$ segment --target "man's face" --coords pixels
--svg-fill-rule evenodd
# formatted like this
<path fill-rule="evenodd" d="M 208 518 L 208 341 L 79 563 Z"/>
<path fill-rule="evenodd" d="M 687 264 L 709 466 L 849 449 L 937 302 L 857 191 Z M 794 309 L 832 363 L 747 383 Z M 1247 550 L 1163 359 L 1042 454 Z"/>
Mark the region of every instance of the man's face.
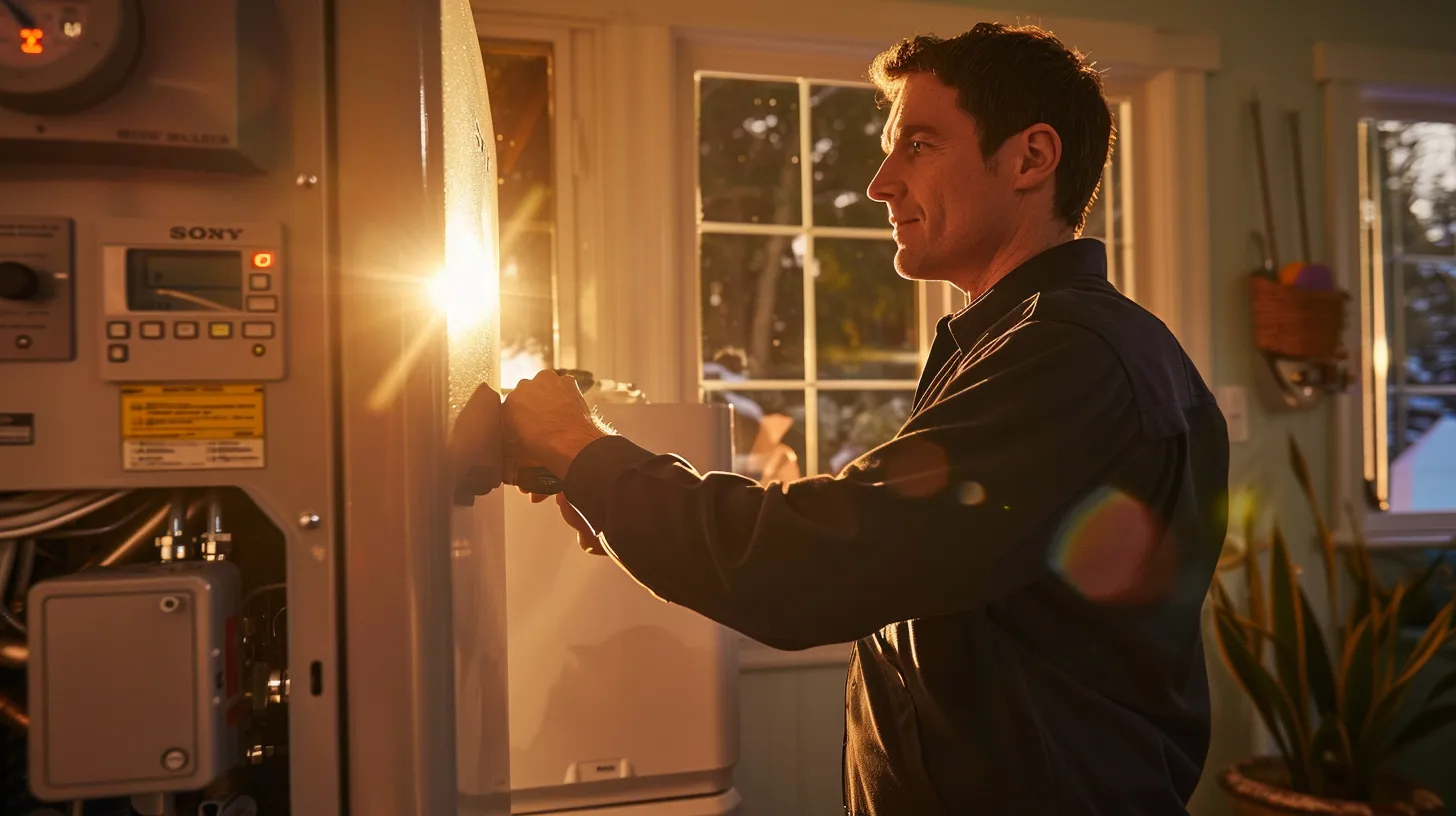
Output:
<path fill-rule="evenodd" d="M 919 72 L 906 76 L 886 126 L 888 154 L 868 189 L 869 198 L 886 203 L 898 248 L 895 261 L 898 274 L 913 280 L 947 280 L 967 290 L 971 282 L 965 279 L 989 263 L 1010 232 L 1017 205 L 1011 172 L 997 172 L 1000 156 L 994 156 L 989 166 L 983 157 L 974 120 L 957 105 L 957 91 L 930 74 Z"/>

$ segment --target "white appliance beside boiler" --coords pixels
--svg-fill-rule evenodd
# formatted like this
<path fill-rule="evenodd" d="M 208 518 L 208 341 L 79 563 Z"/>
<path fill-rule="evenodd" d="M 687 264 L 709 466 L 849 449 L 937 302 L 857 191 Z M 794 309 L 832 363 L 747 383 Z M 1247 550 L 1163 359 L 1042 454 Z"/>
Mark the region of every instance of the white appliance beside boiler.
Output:
<path fill-rule="evenodd" d="M 512 813 L 559 813 L 589 808 L 592 816 L 714 816 L 737 813 L 740 799 L 731 785 L 738 749 L 738 691 L 734 633 L 685 608 L 659 601 L 608 558 L 582 553 L 553 501 L 532 505 L 527 497 L 513 491 L 507 498 L 506 535 Z M 597 402 L 599 413 L 623 435 L 650 450 L 680 455 L 701 472 L 732 469 L 731 410 L 724 405 Z"/>

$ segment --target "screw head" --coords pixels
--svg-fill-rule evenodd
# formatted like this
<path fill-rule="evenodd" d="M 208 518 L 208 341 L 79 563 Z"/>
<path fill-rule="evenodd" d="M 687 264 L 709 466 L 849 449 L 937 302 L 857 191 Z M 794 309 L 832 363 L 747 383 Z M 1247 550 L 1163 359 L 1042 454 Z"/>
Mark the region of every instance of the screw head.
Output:
<path fill-rule="evenodd" d="M 180 771 L 187 766 L 189 759 L 188 754 L 182 748 L 173 748 L 166 751 L 162 756 L 161 761 L 164 768 L 169 771 L 174 772 Z"/>
<path fill-rule="evenodd" d="M 166 596 L 160 600 L 159 605 L 160 610 L 165 613 L 173 613 L 180 609 L 182 605 L 182 600 L 176 596 Z"/>
<path fill-rule="evenodd" d="M 320 525 L 321 521 L 320 517 L 315 513 L 309 512 L 305 512 L 299 515 L 298 523 L 300 528 L 306 530 L 316 529 Z"/>

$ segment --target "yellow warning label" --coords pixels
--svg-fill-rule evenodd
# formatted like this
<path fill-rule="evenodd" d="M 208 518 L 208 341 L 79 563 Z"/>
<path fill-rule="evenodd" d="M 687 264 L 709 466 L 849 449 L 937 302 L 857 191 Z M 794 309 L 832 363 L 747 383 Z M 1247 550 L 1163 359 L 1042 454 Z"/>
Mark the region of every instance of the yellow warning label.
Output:
<path fill-rule="evenodd" d="M 179 440 L 264 439 L 264 391 L 261 385 L 209 385 L 126 386 L 122 387 L 122 435 L 124 440 L 168 439 Z"/>

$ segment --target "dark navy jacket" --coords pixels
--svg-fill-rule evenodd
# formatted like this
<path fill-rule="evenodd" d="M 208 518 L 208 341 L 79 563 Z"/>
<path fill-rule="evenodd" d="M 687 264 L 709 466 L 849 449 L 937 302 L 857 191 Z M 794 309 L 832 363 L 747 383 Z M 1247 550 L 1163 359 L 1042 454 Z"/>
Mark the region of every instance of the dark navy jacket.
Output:
<path fill-rule="evenodd" d="M 1145 816 L 1181 813 L 1202 772 L 1211 722 L 1199 616 L 1226 530 L 1228 443 L 1225 421 L 1195 368 L 1165 325 L 1109 285 L 1102 243 L 1080 239 L 1054 248 L 1019 266 L 963 312 L 940 320 L 910 419 L 893 440 L 861 457 L 841 474 L 765 486 L 731 473 L 698 474 L 677 457 L 653 454 L 616 435 L 594 442 L 578 456 L 565 480 L 565 494 L 603 536 L 611 556 L 661 599 L 690 608 L 771 646 L 790 649 L 855 640 L 846 691 L 844 804 L 848 814 L 975 814 Z"/>

